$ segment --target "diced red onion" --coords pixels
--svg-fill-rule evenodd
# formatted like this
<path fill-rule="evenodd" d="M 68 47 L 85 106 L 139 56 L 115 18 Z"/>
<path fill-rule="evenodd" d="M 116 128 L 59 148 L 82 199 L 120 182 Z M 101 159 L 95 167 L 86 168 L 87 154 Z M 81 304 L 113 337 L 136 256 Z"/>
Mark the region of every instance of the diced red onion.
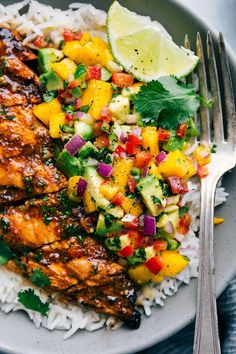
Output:
<path fill-rule="evenodd" d="M 78 111 L 74 113 L 76 117 L 76 118 L 80 119 L 80 118 L 84 117 L 85 113 L 84 112 L 80 112 Z"/>
<path fill-rule="evenodd" d="M 141 128 L 140 127 L 136 127 L 134 128 L 133 128 L 131 132 L 132 134 L 137 136 L 140 137 L 141 135 Z"/>
<path fill-rule="evenodd" d="M 123 143 L 126 143 L 127 139 L 127 134 L 126 134 L 123 132 L 122 131 L 119 137 L 119 141 Z"/>
<path fill-rule="evenodd" d="M 156 235 L 156 221 L 155 217 L 149 215 L 145 215 L 144 218 L 144 234 L 151 235 Z"/>
<path fill-rule="evenodd" d="M 74 156 L 86 142 L 85 141 L 79 134 L 75 134 L 64 146 L 66 150 L 67 150 L 70 155 Z"/>
<path fill-rule="evenodd" d="M 155 158 L 157 163 L 159 164 L 165 160 L 167 156 L 165 152 L 163 151 L 161 151 Z"/>
<path fill-rule="evenodd" d="M 111 174 L 113 170 L 112 166 L 104 163 L 99 163 L 97 170 L 97 171 L 101 176 L 105 177 L 109 177 Z"/>
<path fill-rule="evenodd" d="M 149 169 L 149 167 L 144 167 L 142 171 L 142 177 L 145 177 L 143 178 L 147 177 Z"/>
<path fill-rule="evenodd" d="M 170 234 L 173 234 L 174 232 L 173 226 L 171 222 L 169 221 L 163 228 L 164 231 Z"/>
<path fill-rule="evenodd" d="M 85 191 L 87 186 L 87 182 L 82 178 L 80 178 L 78 183 L 77 186 L 77 195 L 78 197 L 82 197 Z"/>

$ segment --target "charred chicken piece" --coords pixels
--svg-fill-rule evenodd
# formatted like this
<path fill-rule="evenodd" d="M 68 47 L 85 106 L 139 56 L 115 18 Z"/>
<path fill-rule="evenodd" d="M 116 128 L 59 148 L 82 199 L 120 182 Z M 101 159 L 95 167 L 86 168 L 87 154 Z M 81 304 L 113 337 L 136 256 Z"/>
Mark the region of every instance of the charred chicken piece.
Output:
<path fill-rule="evenodd" d="M 52 142 L 48 132 L 45 126 L 41 124 L 33 114 L 31 106 L 17 106 L 0 109 L 0 139 L 1 143 L 0 148 L 0 158 L 6 158 L 15 156 L 36 154 L 46 161 L 52 160 Z"/>
<path fill-rule="evenodd" d="M 122 320 L 131 328 L 138 328 L 140 323 L 140 314 L 135 308 L 136 294 L 132 282 L 127 278 L 124 267 L 115 262 L 101 244 L 89 236 L 81 239 L 77 237 L 72 237 L 65 240 L 61 240 L 42 247 L 34 251 L 29 252 L 26 256 L 19 257 L 17 262 L 20 262 L 23 275 L 28 278 L 36 271 L 41 270 L 48 278 L 51 284 L 45 289 L 50 292 L 58 292 L 60 301 L 67 302 L 71 302 L 91 308 L 100 313 L 114 316 Z M 7 268 L 16 271 L 16 266 L 12 260 Z"/>

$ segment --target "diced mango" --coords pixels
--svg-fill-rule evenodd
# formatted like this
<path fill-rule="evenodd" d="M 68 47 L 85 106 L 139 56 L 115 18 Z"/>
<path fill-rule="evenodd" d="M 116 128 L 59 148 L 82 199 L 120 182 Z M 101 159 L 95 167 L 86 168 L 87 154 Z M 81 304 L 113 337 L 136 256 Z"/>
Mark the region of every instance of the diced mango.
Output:
<path fill-rule="evenodd" d="M 85 31 L 87 32 L 84 32 L 80 40 L 80 44 L 83 46 L 87 43 L 92 40 L 92 38 L 89 32 Z"/>
<path fill-rule="evenodd" d="M 61 105 L 57 99 L 56 98 L 49 102 L 45 102 L 41 103 L 40 104 L 33 107 L 33 112 L 37 118 L 41 120 L 46 126 L 49 126 L 49 119 L 51 114 L 54 114 L 59 113 L 63 110 L 61 110 Z"/>
<path fill-rule="evenodd" d="M 159 273 L 155 275 L 149 271 L 145 265 L 144 264 L 140 264 L 137 266 L 133 267 L 128 270 L 128 273 L 131 279 L 136 283 L 140 285 L 143 285 L 148 282 L 151 281 L 155 283 L 160 282 L 164 279 L 162 272 L 159 272 Z"/>
<path fill-rule="evenodd" d="M 217 225 L 223 223 L 224 223 L 225 219 L 223 218 L 218 217 L 214 217 L 214 224 Z"/>
<path fill-rule="evenodd" d="M 84 209 L 86 213 L 91 213 L 95 211 L 96 211 L 96 205 L 89 191 L 86 189 L 84 193 L 83 198 Z"/>
<path fill-rule="evenodd" d="M 148 173 L 149 175 L 153 175 L 157 177 L 159 179 L 163 179 L 160 173 L 159 169 L 154 160 L 151 160 L 148 164 L 149 170 L 148 168 Z"/>
<path fill-rule="evenodd" d="M 80 41 L 76 40 L 74 41 L 70 41 L 66 42 L 63 48 L 63 51 L 64 55 L 68 57 L 77 62 L 76 60 L 78 53 L 82 48 Z"/>
<path fill-rule="evenodd" d="M 51 65 L 52 70 L 54 70 L 60 78 L 64 80 L 68 80 L 71 75 L 74 75 L 76 69 L 76 65 L 74 61 L 69 58 L 65 58 L 59 62 L 53 63 Z"/>
<path fill-rule="evenodd" d="M 196 174 L 196 171 L 189 157 L 185 156 L 180 150 L 174 150 L 176 151 L 171 151 L 167 156 L 166 160 L 159 164 L 158 168 L 160 173 L 162 173 L 165 177 L 176 176 L 180 177 L 181 178 L 189 178 L 195 174 Z"/>
<path fill-rule="evenodd" d="M 114 183 L 122 190 L 127 185 L 128 181 L 128 176 L 133 166 L 133 161 L 130 159 L 120 159 L 116 161 L 115 162 L 114 169 L 112 175 L 113 175 L 115 179 Z"/>
<path fill-rule="evenodd" d="M 71 176 L 68 182 L 67 193 L 69 199 L 73 201 L 78 202 L 81 200 L 81 197 L 78 197 L 77 194 L 77 186 L 79 181 L 81 177 L 79 176 L 73 176 L 72 178 Z"/>
<path fill-rule="evenodd" d="M 142 141 L 143 148 L 149 150 L 150 153 L 154 156 L 156 156 L 159 152 L 158 133 L 156 128 L 154 127 L 149 126 L 142 129 Z"/>
<path fill-rule="evenodd" d="M 105 182 L 107 183 L 104 183 L 100 184 L 99 189 L 100 192 L 106 199 L 111 200 L 112 200 L 115 195 L 116 195 L 119 190 L 119 187 L 113 184 L 109 183 Z"/>
<path fill-rule="evenodd" d="M 167 250 L 161 252 L 161 255 L 164 261 L 164 267 L 161 272 L 165 276 L 169 277 L 173 277 L 182 271 L 189 263 L 189 262 L 188 258 L 180 254 L 178 251 Z"/>
<path fill-rule="evenodd" d="M 100 118 L 101 110 L 102 110 L 104 106 L 108 105 L 112 97 L 112 89 L 111 84 L 103 81 L 97 80 L 90 80 L 87 88 L 84 92 L 81 98 L 81 104 L 82 106 L 87 105 L 91 105 L 91 106 L 88 112 L 93 118 L 98 119 Z"/>
<path fill-rule="evenodd" d="M 211 150 L 210 146 L 199 145 L 195 150 L 194 152 L 194 156 L 200 166 L 203 166 L 211 162 Z"/>
<path fill-rule="evenodd" d="M 108 43 L 106 42 L 101 38 L 97 36 L 96 36 L 94 37 L 93 38 L 93 42 L 100 46 L 101 48 L 106 49 L 108 48 Z"/>
<path fill-rule="evenodd" d="M 60 126 L 65 123 L 65 113 L 61 112 L 63 113 L 58 113 L 52 114 L 50 115 L 49 126 L 49 132 L 51 137 L 54 138 L 60 138 L 61 136 L 61 131 Z"/>
<path fill-rule="evenodd" d="M 143 210 L 141 203 L 139 203 L 134 199 L 133 198 L 125 197 L 125 199 L 121 205 L 124 210 L 126 214 L 131 214 L 136 216 L 140 216 L 142 214 Z"/>

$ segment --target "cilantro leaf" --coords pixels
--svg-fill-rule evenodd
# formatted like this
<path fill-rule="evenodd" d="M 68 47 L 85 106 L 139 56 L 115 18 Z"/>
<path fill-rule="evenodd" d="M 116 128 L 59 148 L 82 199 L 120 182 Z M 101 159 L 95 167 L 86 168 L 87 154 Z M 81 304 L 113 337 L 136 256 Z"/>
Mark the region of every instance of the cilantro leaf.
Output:
<path fill-rule="evenodd" d="M 176 136 L 176 132 L 174 131 L 170 131 L 171 135 L 168 141 L 164 144 L 163 143 L 163 148 L 164 150 L 169 152 L 172 151 L 177 150 L 177 149 L 182 151 L 184 142 L 184 139 L 180 137 Z"/>
<path fill-rule="evenodd" d="M 179 215 L 180 217 L 187 213 L 189 210 L 189 208 L 185 206 L 181 207 L 179 209 Z"/>
<path fill-rule="evenodd" d="M 135 110 L 141 115 L 141 120 L 144 125 L 148 124 L 151 125 L 158 126 L 169 129 L 175 129 L 180 124 L 190 119 L 197 110 L 199 106 L 199 102 L 195 94 L 193 86 L 185 84 L 172 76 L 166 76 L 164 77 L 160 77 L 159 80 L 154 80 L 141 87 L 141 88 L 134 101 Z"/>
<path fill-rule="evenodd" d="M 12 259 L 14 255 L 10 248 L 0 239 L 0 265 L 6 264 L 10 259 Z"/>
<path fill-rule="evenodd" d="M 28 309 L 30 309 L 40 313 L 43 315 L 47 315 L 47 314 L 49 310 L 49 303 L 47 302 L 45 303 L 41 301 L 40 297 L 35 294 L 33 289 L 29 288 L 29 289 L 22 291 L 21 290 L 18 294 L 18 301 L 22 304 Z"/>
<path fill-rule="evenodd" d="M 46 102 L 50 102 L 55 98 L 56 98 L 58 94 L 58 90 L 52 90 L 50 91 L 46 91 L 46 92 L 43 96 L 44 101 Z"/>
<path fill-rule="evenodd" d="M 85 78 L 87 72 L 86 68 L 83 64 L 79 64 L 76 69 L 74 76 L 75 76 L 75 79 L 81 79 L 81 80 Z"/>
<path fill-rule="evenodd" d="M 50 280 L 48 276 L 39 269 L 35 269 L 31 276 L 29 278 L 30 281 L 35 285 L 42 288 L 50 285 Z"/>

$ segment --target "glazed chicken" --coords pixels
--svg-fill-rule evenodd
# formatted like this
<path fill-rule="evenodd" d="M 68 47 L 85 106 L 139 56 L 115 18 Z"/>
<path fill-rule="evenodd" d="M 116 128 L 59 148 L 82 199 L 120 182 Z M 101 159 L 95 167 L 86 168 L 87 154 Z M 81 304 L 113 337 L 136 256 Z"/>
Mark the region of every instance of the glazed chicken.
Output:
<path fill-rule="evenodd" d="M 50 280 L 50 284 L 47 288 L 48 291 L 57 291 L 60 295 L 60 300 L 66 302 L 72 301 L 78 304 L 92 308 L 99 312 L 118 317 L 132 328 L 137 328 L 140 323 L 140 315 L 134 305 L 136 294 L 132 282 L 127 278 L 124 267 L 117 263 L 112 255 L 95 239 L 85 234 L 83 226 L 83 211 L 77 204 L 67 200 L 66 191 L 55 194 L 51 194 L 41 199 L 29 200 L 20 206 L 7 208 L 0 216 L 1 235 L 4 241 L 15 252 L 18 263 L 10 261 L 7 268 L 21 273 L 26 277 L 32 275 L 34 271 L 40 269 Z M 92 219 L 87 221 L 90 225 L 91 233 L 93 230 Z M 22 266 L 18 267 L 19 261 Z"/>
<path fill-rule="evenodd" d="M 52 163 L 53 159 L 53 146 L 47 130 L 41 122 L 33 115 L 31 103 L 40 102 L 41 97 L 39 80 L 34 72 L 24 64 L 21 60 L 26 60 L 35 59 L 35 55 L 23 46 L 18 35 L 5 28 L 0 28 L 0 67 L 2 74 L 0 78 L 0 158 L 0 204 L 10 203 L 36 194 L 41 194 L 58 191 L 66 186 L 66 179 L 57 170 Z"/>

